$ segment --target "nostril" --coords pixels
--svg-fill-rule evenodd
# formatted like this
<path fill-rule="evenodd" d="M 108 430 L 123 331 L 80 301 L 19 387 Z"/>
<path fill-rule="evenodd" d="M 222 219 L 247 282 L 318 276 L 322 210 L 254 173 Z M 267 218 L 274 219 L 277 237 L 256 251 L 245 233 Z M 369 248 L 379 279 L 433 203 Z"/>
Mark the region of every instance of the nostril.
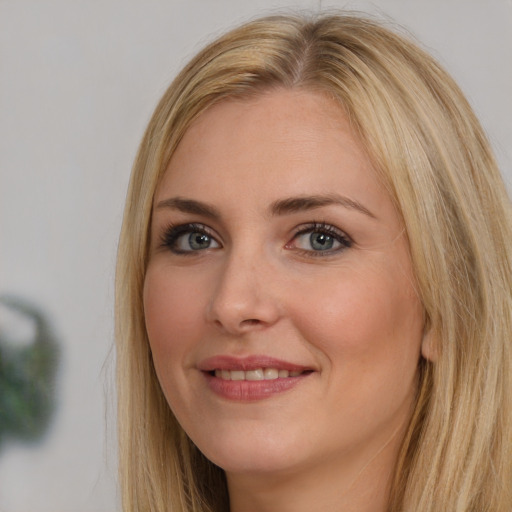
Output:
<path fill-rule="evenodd" d="M 256 325 L 260 323 L 260 320 L 256 319 L 247 319 L 243 321 L 242 320 L 242 325 Z"/>

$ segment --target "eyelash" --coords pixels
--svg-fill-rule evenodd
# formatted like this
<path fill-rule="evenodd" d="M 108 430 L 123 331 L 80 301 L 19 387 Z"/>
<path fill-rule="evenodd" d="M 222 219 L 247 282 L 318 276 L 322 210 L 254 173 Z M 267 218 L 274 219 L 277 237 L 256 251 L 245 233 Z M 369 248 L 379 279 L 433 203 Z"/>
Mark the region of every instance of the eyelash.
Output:
<path fill-rule="evenodd" d="M 170 249 L 173 253 L 185 256 L 201 252 L 200 250 L 182 250 L 177 247 L 177 243 L 180 237 L 187 234 L 198 233 L 206 236 L 218 243 L 212 233 L 205 225 L 196 223 L 187 223 L 189 224 L 172 225 L 168 226 L 164 231 L 161 238 L 161 247 Z"/>
<path fill-rule="evenodd" d="M 331 238 L 340 244 L 338 248 L 319 251 L 296 248 L 294 249 L 301 254 L 312 257 L 326 257 L 335 254 L 351 247 L 353 243 L 349 237 L 337 228 L 324 222 L 315 222 L 300 226 L 294 234 L 290 242 L 287 243 L 285 247 L 289 249 L 293 249 L 293 244 L 301 235 L 317 233 L 325 235 Z M 199 250 L 181 250 L 176 246 L 181 236 L 188 234 L 197 233 L 202 234 L 208 237 L 221 247 L 212 233 L 205 225 L 197 223 L 187 223 L 189 224 L 172 225 L 168 226 L 164 231 L 161 238 L 161 247 L 170 249 L 173 253 L 187 256 L 200 253 L 207 249 Z"/>
<path fill-rule="evenodd" d="M 317 233 L 325 235 L 332 238 L 332 239 L 340 244 L 340 247 L 323 251 L 308 250 L 302 249 L 296 249 L 302 254 L 313 257 L 327 257 L 338 253 L 348 248 L 352 247 L 353 242 L 347 235 L 337 228 L 324 222 L 317 222 L 315 221 L 309 224 L 301 226 L 295 233 L 291 241 L 287 244 L 287 248 L 302 235 Z"/>

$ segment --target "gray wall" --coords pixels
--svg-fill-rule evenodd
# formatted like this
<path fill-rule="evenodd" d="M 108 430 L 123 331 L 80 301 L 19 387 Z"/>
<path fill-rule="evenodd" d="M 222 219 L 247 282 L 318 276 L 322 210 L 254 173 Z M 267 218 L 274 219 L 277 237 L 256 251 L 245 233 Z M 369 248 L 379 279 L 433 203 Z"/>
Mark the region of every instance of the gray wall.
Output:
<path fill-rule="evenodd" d="M 116 510 L 112 372 L 108 357 L 113 341 L 113 272 L 117 237 L 129 172 L 136 148 L 155 103 L 176 71 L 207 40 L 237 22 L 272 9 L 294 7 L 318 9 L 333 6 L 385 13 L 410 29 L 452 73 L 470 99 L 488 132 L 508 183 L 512 181 L 512 0 L 398 0 L 338 2 L 259 0 L 0 0 L 0 293 L 16 294 L 40 305 L 51 320 L 62 347 L 56 391 L 58 406 L 49 432 L 41 442 L 32 445 L 14 440 L 0 447 L 0 512 L 99 512 Z"/>

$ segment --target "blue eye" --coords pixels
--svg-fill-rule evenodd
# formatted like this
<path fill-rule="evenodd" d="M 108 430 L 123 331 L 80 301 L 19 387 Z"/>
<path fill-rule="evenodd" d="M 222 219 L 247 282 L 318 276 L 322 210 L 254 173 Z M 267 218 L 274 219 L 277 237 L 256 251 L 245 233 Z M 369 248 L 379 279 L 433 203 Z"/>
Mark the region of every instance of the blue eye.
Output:
<path fill-rule="evenodd" d="M 314 232 L 309 235 L 309 244 L 313 250 L 317 251 L 328 250 L 332 250 L 336 243 L 340 243 L 329 235 L 324 233 L 318 232 Z"/>
<path fill-rule="evenodd" d="M 347 236 L 336 228 L 330 225 L 314 223 L 315 224 L 304 227 L 294 236 L 292 247 L 316 256 L 335 253 L 351 246 L 352 242 Z"/>
<path fill-rule="evenodd" d="M 220 244 L 208 232 L 205 226 L 198 224 L 187 224 L 178 226 L 171 227 L 163 234 L 162 245 L 168 248 L 173 252 L 179 254 L 196 252 L 211 249 L 219 248 Z"/>

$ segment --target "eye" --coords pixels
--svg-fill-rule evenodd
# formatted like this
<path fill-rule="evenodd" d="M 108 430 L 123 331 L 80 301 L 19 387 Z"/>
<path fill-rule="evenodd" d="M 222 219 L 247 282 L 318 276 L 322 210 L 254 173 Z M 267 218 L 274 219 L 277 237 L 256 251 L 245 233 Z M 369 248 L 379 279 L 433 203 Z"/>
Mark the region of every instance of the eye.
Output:
<path fill-rule="evenodd" d="M 164 232 L 162 239 L 162 245 L 177 254 L 191 253 L 196 252 L 219 248 L 220 244 L 216 240 L 210 233 L 206 226 L 199 224 L 183 224 L 185 225 L 171 226 Z"/>
<path fill-rule="evenodd" d="M 286 248 L 294 248 L 315 256 L 329 255 L 340 251 L 347 248 L 351 247 L 352 241 L 341 231 L 333 226 L 322 223 L 314 223 L 310 225 L 301 227 Z"/>

